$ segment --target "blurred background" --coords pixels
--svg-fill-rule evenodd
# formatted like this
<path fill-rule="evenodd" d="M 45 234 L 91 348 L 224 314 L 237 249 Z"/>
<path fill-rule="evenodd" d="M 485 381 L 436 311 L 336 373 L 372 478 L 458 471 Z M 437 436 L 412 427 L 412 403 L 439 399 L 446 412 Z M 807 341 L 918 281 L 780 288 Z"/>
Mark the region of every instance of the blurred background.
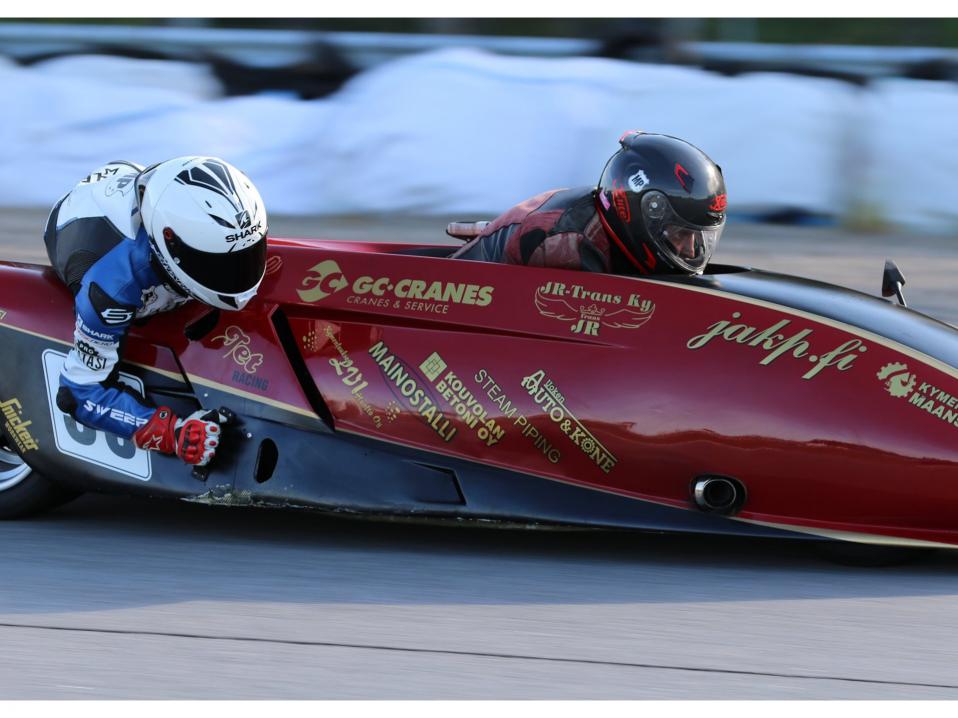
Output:
<path fill-rule="evenodd" d="M 546 18 L 342 19 L 207 19 L 21 20 L 0 22 L 0 82 L 6 104 L 0 119 L 0 207 L 49 207 L 77 179 L 105 160 L 126 159 L 148 163 L 183 154 L 218 154 L 242 168 L 256 181 L 273 214 L 324 216 L 358 214 L 492 216 L 524 198 L 554 187 L 593 184 L 623 130 L 637 128 L 677 135 L 701 147 L 725 169 L 731 217 L 735 221 L 822 224 L 862 230 L 953 234 L 958 228 L 955 178 L 958 172 L 958 19 L 550 19 Z"/>

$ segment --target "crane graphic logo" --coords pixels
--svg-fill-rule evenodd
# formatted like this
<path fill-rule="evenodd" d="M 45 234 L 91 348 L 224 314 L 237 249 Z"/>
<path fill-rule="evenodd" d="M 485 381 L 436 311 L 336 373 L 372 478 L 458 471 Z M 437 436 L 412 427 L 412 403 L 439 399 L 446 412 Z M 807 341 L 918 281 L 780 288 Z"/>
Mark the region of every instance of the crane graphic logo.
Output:
<path fill-rule="evenodd" d="M 308 275 L 302 280 L 302 285 L 305 289 L 296 290 L 299 296 L 304 302 L 317 302 L 347 287 L 348 281 L 342 272 L 338 264 L 333 260 L 325 260 L 310 268 Z"/>
<path fill-rule="evenodd" d="M 898 398 L 903 398 L 908 396 L 915 387 L 916 377 L 914 373 L 908 372 L 908 368 L 906 364 L 896 362 L 887 364 L 880 369 L 877 373 L 877 378 L 883 381 L 885 389 L 892 396 Z"/>

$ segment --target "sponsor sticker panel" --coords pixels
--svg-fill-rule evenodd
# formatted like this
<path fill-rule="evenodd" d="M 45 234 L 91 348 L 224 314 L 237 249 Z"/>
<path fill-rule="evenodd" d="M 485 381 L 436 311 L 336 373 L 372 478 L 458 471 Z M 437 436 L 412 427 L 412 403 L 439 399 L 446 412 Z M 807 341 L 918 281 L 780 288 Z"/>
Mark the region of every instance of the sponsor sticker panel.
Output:
<path fill-rule="evenodd" d="M 655 313 L 655 302 L 638 293 L 620 294 L 592 289 L 580 284 L 568 284 L 557 281 L 550 281 L 536 289 L 534 303 L 540 315 L 569 324 L 569 332 L 584 336 L 599 336 L 602 329 L 637 329 L 647 323 Z"/>
<path fill-rule="evenodd" d="M 921 412 L 958 430 L 958 396 L 925 379 L 918 370 L 912 370 L 906 362 L 889 362 L 882 366 L 875 375 L 888 395 L 903 402 L 903 406 L 909 408 L 913 417 L 919 417 Z"/>
<path fill-rule="evenodd" d="M 0 410 L 3 420 L 3 427 L 14 443 L 17 450 L 22 454 L 31 451 L 38 450 L 39 446 L 37 442 L 30 433 L 30 428 L 33 424 L 32 420 L 24 419 L 23 410 L 20 400 L 15 397 L 0 403 Z"/>
<path fill-rule="evenodd" d="M 819 330 L 802 326 L 801 320 L 781 319 L 769 324 L 748 322 L 740 311 L 734 311 L 729 319 L 723 319 L 709 325 L 704 332 L 693 336 L 686 341 L 686 348 L 693 351 L 707 351 L 709 347 L 723 342 L 742 347 L 743 360 L 752 361 L 761 366 L 766 366 L 777 363 L 794 365 L 794 372 L 804 380 L 811 380 L 827 370 L 831 372 L 847 372 L 853 369 L 855 360 L 869 350 L 868 346 L 859 338 L 847 339 L 836 344 L 834 340 L 822 339 L 815 333 Z"/>
<path fill-rule="evenodd" d="M 473 377 L 481 392 L 487 396 L 492 404 L 498 408 L 500 414 L 506 422 L 511 422 L 514 431 L 536 451 L 544 457 L 551 465 L 558 465 L 562 459 L 562 450 L 550 440 L 540 426 L 540 423 L 519 410 L 519 405 L 513 402 L 508 391 L 497 380 L 492 372 L 486 368 L 479 368 Z"/>
<path fill-rule="evenodd" d="M 254 351 L 254 341 L 247 332 L 238 326 L 229 324 L 222 332 L 211 339 L 213 346 L 225 350 L 221 358 L 231 361 L 234 366 L 228 373 L 230 381 L 234 384 L 245 389 L 251 389 L 263 393 L 268 393 L 271 385 L 270 378 L 259 371 L 265 363 L 264 354 L 259 351 Z"/>
<path fill-rule="evenodd" d="M 75 331 L 79 336 L 79 338 L 85 339 L 91 343 L 98 343 L 102 346 L 115 346 L 118 342 L 115 335 L 99 331 L 86 324 L 78 314 L 76 318 Z"/>
<path fill-rule="evenodd" d="M 536 404 L 553 423 L 557 425 L 563 434 L 605 474 L 610 474 L 619 460 L 567 407 L 565 397 L 554 382 L 547 375 L 545 369 L 540 369 L 523 378 L 521 385 Z"/>
<path fill-rule="evenodd" d="M 505 436 L 505 429 L 487 410 L 468 382 L 468 377 L 464 379 L 448 368 L 447 364 L 437 352 L 433 352 L 420 365 L 420 369 L 433 384 L 443 401 L 466 427 L 475 433 L 480 442 L 489 447 L 495 446 Z"/>
<path fill-rule="evenodd" d="M 296 292 L 303 302 L 316 303 L 343 292 L 347 304 L 363 308 L 400 310 L 417 314 L 447 315 L 450 307 L 457 305 L 485 307 L 493 303 L 494 287 L 490 285 L 425 279 L 416 277 L 359 275 L 348 278 L 335 260 L 325 260 L 311 267 Z"/>
<path fill-rule="evenodd" d="M 75 345 L 80 361 L 86 366 L 94 371 L 102 371 L 107 365 L 108 358 L 101 354 L 99 350 L 95 344 L 87 342 L 81 339 L 77 339 Z"/>
<path fill-rule="evenodd" d="M 420 374 L 414 367 L 395 354 L 385 342 L 379 340 L 367 350 L 368 355 L 375 361 L 381 377 L 386 383 L 389 390 L 397 402 L 416 415 L 445 444 L 452 442 L 458 433 L 458 428 L 450 417 L 444 413 L 435 394 L 428 385 L 428 379 Z"/>
<path fill-rule="evenodd" d="M 639 169 L 627 179 L 629 187 L 632 191 L 637 193 L 642 191 L 650 182 L 646 173 L 643 169 Z"/>
<path fill-rule="evenodd" d="M 247 374 L 255 374 L 258 368 L 262 365 L 264 358 L 262 353 L 252 351 L 250 336 L 238 326 L 232 325 L 226 328 L 222 334 L 213 337 L 212 342 L 222 342 L 221 347 L 227 350 L 223 355 L 224 358 L 229 358 Z"/>
<path fill-rule="evenodd" d="M 343 386 L 347 388 L 351 396 L 364 414 L 369 417 L 376 428 L 381 429 L 385 421 L 394 420 L 397 412 L 392 411 L 380 412 L 368 401 L 365 395 L 365 391 L 369 385 L 362 371 L 356 366 L 352 357 L 339 340 L 332 326 L 326 325 L 323 330 L 330 343 L 337 351 L 338 357 L 331 358 L 327 361 L 339 378 Z"/>
<path fill-rule="evenodd" d="M 574 411 L 549 370 L 532 368 L 505 368 L 495 361 L 496 351 L 475 353 L 445 343 L 441 348 L 419 345 L 420 338 L 402 331 L 384 333 L 368 326 L 328 324 L 317 328 L 317 336 L 301 335 L 304 348 L 316 350 L 307 362 L 329 404 L 337 421 L 344 421 L 375 436 L 427 446 L 477 460 L 519 466 L 560 476 L 601 478 L 615 470 L 620 458 Z"/>

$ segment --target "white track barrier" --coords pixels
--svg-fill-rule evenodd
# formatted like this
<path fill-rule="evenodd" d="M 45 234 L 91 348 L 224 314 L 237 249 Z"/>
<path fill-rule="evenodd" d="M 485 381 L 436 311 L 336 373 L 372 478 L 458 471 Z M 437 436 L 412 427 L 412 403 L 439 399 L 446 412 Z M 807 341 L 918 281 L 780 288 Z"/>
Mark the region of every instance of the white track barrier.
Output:
<path fill-rule="evenodd" d="M 939 233 L 958 234 L 958 90 L 958 85 L 951 82 L 887 79 L 874 82 L 864 96 L 868 154 L 868 176 L 862 194 L 864 203 L 873 213 L 903 226 Z"/>
<path fill-rule="evenodd" d="M 401 58 L 361 73 L 330 97 L 307 102 L 279 94 L 224 99 L 207 67 L 173 61 L 156 75 L 157 62 L 103 57 L 64 58 L 29 67 L 0 63 L 0 79 L 8 104 L 0 120 L 0 205 L 48 205 L 94 167 L 106 160 L 127 159 L 148 163 L 180 154 L 202 153 L 223 156 L 253 177 L 272 211 L 296 214 L 389 213 L 457 213 L 464 217 L 488 217 L 544 189 L 594 183 L 623 130 L 637 128 L 672 134 L 694 142 L 724 167 L 731 210 L 755 214 L 793 208 L 837 217 L 862 204 L 878 209 L 886 220 L 933 231 L 955 227 L 958 205 L 950 178 L 958 167 L 958 90 L 947 84 L 901 80 L 877 82 L 866 90 L 833 80 L 764 73 L 727 77 L 695 69 L 592 58 L 537 59 L 500 56 L 474 50 L 448 49 Z"/>

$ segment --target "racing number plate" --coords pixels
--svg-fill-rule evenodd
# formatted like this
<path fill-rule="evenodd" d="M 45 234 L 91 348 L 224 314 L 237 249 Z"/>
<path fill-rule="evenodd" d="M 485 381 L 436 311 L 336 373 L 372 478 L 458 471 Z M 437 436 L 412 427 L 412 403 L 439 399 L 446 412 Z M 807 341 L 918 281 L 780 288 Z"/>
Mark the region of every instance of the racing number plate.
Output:
<path fill-rule="evenodd" d="M 67 354 L 49 349 L 42 353 L 44 373 L 56 447 L 61 453 L 126 475 L 141 481 L 148 481 L 152 473 L 150 452 L 137 449 L 131 440 L 124 440 L 118 436 L 82 425 L 56 407 L 56 395 L 58 391 L 60 373 Z M 119 381 L 143 393 L 144 389 L 142 381 L 138 377 L 120 372 Z"/>

